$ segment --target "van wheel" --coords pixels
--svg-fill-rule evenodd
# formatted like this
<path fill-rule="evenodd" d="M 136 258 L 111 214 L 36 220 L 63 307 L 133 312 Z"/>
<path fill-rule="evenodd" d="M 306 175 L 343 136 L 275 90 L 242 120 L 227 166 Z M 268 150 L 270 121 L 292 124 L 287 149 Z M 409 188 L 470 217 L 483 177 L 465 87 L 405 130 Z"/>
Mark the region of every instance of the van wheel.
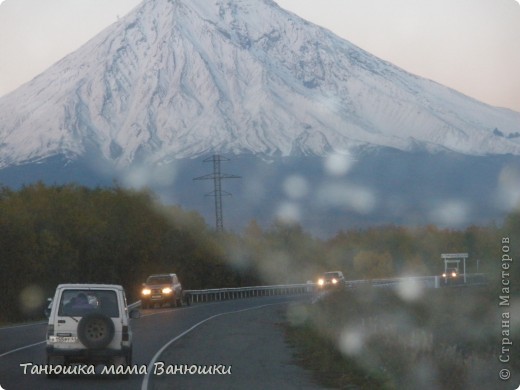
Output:
<path fill-rule="evenodd" d="M 101 313 L 90 313 L 83 317 L 78 323 L 77 332 L 78 338 L 85 347 L 93 349 L 101 349 L 107 346 L 113 340 L 115 329 L 111 318 Z"/>

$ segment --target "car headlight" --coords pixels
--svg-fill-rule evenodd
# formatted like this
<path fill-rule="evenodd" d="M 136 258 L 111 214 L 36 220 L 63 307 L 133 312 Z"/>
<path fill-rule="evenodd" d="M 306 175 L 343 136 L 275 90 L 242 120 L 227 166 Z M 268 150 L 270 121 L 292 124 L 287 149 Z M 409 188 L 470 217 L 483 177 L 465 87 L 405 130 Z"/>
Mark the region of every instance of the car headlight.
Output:
<path fill-rule="evenodd" d="M 324 279 L 319 278 L 321 279 L 318 280 L 318 284 L 319 286 L 323 286 L 324 284 Z"/>
<path fill-rule="evenodd" d="M 338 280 L 334 278 L 333 277 L 332 282 L 333 284 L 337 284 L 338 282 Z"/>
<path fill-rule="evenodd" d="M 456 277 L 457 276 L 456 272 L 453 272 L 452 275 L 452 277 Z"/>
<path fill-rule="evenodd" d="M 142 295 L 149 295 L 151 294 L 151 290 L 148 288 L 144 288 L 142 291 Z"/>
<path fill-rule="evenodd" d="M 170 287 L 166 287 L 162 289 L 162 293 L 165 294 L 169 294 L 173 291 Z"/>
<path fill-rule="evenodd" d="M 444 273 L 443 272 L 442 277 L 446 277 L 446 273 Z"/>

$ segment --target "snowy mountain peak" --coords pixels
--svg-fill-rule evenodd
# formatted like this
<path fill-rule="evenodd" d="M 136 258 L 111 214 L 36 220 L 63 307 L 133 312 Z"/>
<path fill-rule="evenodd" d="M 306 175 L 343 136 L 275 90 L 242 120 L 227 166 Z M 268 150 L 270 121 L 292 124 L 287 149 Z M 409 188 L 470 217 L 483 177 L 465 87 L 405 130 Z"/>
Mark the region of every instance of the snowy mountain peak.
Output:
<path fill-rule="evenodd" d="M 520 155 L 520 113 L 488 106 L 434 82 L 417 77 L 371 55 L 345 40 L 282 9 L 272 0 L 146 0 L 129 14 L 28 83 L 0 99 L 0 168 L 59 155 L 72 159 L 91 154 L 124 167 L 138 160 L 151 163 L 211 153 L 250 153 L 266 155 L 312 154 L 323 155 L 333 150 L 345 150 L 365 146 L 386 146 L 403 150 L 422 148 L 432 151 L 445 149 L 473 155 L 498 154 Z"/>

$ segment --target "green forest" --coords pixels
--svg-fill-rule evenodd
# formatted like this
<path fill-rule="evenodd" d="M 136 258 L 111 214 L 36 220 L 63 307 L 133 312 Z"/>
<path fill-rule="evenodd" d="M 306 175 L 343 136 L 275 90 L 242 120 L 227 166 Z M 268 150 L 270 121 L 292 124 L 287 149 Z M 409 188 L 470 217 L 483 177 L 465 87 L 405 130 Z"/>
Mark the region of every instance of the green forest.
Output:
<path fill-rule="evenodd" d="M 284 283 L 304 283 L 327 270 L 341 270 L 349 280 L 415 275 L 439 275 L 444 267 L 439 254 L 447 252 L 469 252 L 467 272 L 485 272 L 491 280 L 499 280 L 501 271 L 502 238 L 510 238 L 510 256 L 518 259 L 518 246 L 515 241 L 520 239 L 520 212 L 512 213 L 498 225 L 468 227 L 462 230 L 443 229 L 433 226 L 414 227 L 388 226 L 342 231 L 327 239 L 317 238 L 306 232 L 304 226 L 274 221 L 269 227 L 262 227 L 253 219 L 242 232 L 216 232 L 199 213 L 174 206 L 162 204 L 152 192 L 147 190 L 127 190 L 116 185 L 110 188 L 89 188 L 76 185 L 50 186 L 38 183 L 15 190 L 5 187 L 0 189 L 0 284 L 3 288 L 3 298 L 0 302 L 0 324 L 40 318 L 46 297 L 51 296 L 59 283 L 111 283 L 124 285 L 130 301 L 138 299 L 137 293 L 141 284 L 150 273 L 177 272 L 184 289 L 198 289 Z M 518 286 L 518 272 L 512 271 L 512 286 Z"/>

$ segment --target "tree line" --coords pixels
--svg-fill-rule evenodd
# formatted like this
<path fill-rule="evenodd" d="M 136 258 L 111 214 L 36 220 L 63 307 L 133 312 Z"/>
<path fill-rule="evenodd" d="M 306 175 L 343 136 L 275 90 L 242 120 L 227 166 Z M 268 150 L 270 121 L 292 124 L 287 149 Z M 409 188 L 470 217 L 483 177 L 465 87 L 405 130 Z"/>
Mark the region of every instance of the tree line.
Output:
<path fill-rule="evenodd" d="M 124 285 L 130 301 L 137 299 L 141 284 L 150 273 L 177 272 L 185 289 L 235 287 L 258 284 L 299 283 L 315 279 L 319 273 L 329 270 L 342 270 L 348 279 L 365 279 L 406 275 L 438 275 L 444 267 L 439 254 L 446 252 L 469 252 L 468 272 L 486 272 L 498 278 L 500 272 L 501 238 L 511 238 L 511 257 L 519 256 L 515 236 L 520 240 L 520 212 L 509 214 L 502 226 L 472 226 L 462 230 L 443 229 L 435 226 L 416 227 L 388 226 L 342 231 L 327 240 L 314 237 L 300 225 L 276 221 L 265 229 L 252 220 L 242 232 L 215 232 L 197 212 L 163 204 L 148 190 L 130 190 L 115 186 L 111 188 L 89 188 L 77 185 L 49 186 L 38 183 L 15 190 L 4 187 L 0 191 L 0 284 L 3 288 L 3 298 L 0 302 L 0 323 L 22 320 L 39 315 L 43 297 L 51 296 L 58 283 L 112 283 Z"/>
<path fill-rule="evenodd" d="M 41 315 L 25 308 L 32 309 L 42 297 L 31 297 L 30 292 L 46 297 L 52 295 L 56 286 L 61 283 L 110 283 L 124 285 L 130 301 L 137 299 L 141 284 L 149 274 L 175 272 L 179 275 L 184 287 L 194 289 L 212 287 L 234 286 L 250 282 L 244 272 L 234 270 L 226 264 L 224 247 L 199 214 L 183 210 L 179 207 L 161 205 L 150 191 L 130 191 L 118 187 L 92 189 L 75 185 L 49 186 L 39 183 L 14 191 L 4 187 L 0 192 L 0 284 L 3 289 L 3 298 L 0 302 L 0 322 L 21 320 L 29 314 Z M 26 288 L 30 293 L 23 294 Z"/>

